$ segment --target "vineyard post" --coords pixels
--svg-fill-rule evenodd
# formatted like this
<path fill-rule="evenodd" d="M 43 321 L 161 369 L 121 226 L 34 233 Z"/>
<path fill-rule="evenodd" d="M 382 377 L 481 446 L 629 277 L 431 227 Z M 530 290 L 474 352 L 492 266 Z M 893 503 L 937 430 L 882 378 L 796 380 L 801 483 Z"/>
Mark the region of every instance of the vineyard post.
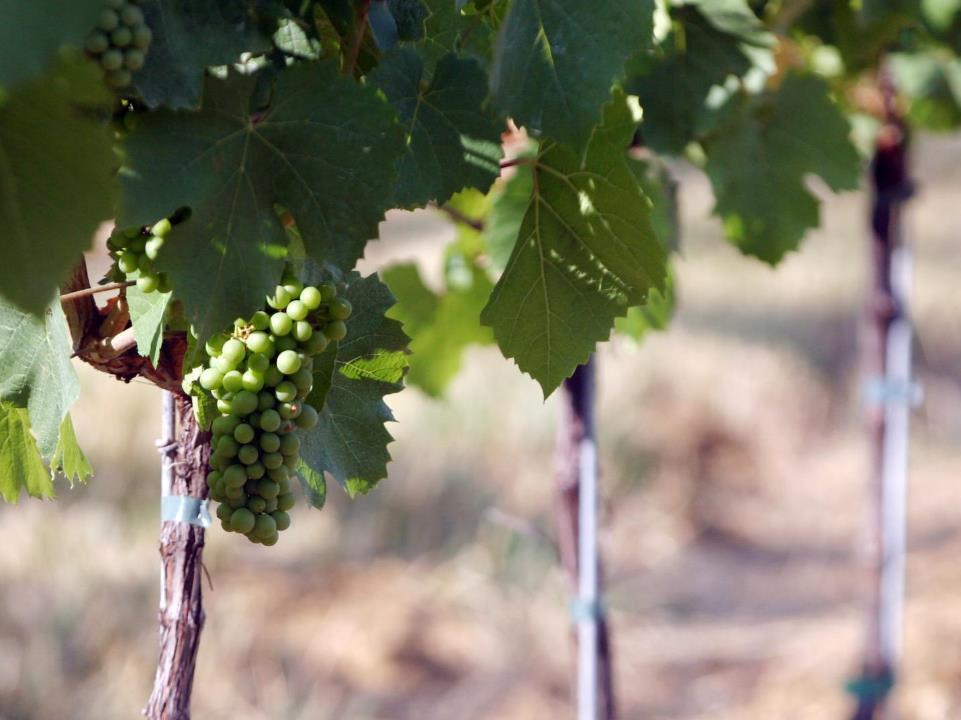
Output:
<path fill-rule="evenodd" d="M 600 566 L 596 539 L 598 494 L 594 406 L 596 362 L 592 357 L 586 364 L 578 367 L 572 376 L 563 383 L 561 418 L 558 428 L 556 464 L 556 520 L 560 559 L 576 599 L 571 603 L 577 627 L 577 699 L 579 720 L 592 720 L 600 716 L 604 720 L 614 720 L 616 714 L 609 629 L 600 598 Z"/>
<path fill-rule="evenodd" d="M 907 310 L 911 270 L 910 253 L 903 240 L 902 209 L 912 190 L 908 166 L 908 137 L 891 79 L 883 65 L 878 77 L 886 114 L 877 138 L 871 169 L 873 192 L 871 213 L 873 280 L 869 298 L 864 352 L 865 356 L 867 420 L 872 446 L 872 543 L 870 550 L 871 590 L 867 637 L 861 677 L 854 686 L 857 703 L 854 720 L 870 720 L 890 715 L 885 701 L 896 678 L 901 651 L 905 569 L 908 430 L 910 407 L 916 393 L 911 374 L 912 330 Z"/>
<path fill-rule="evenodd" d="M 143 713 L 151 720 L 189 720 L 191 692 L 201 632 L 205 618 L 202 603 L 201 575 L 204 540 L 205 505 L 207 493 L 206 475 L 210 451 L 209 434 L 199 428 L 189 397 L 164 391 L 163 432 L 160 449 L 164 456 L 162 475 L 162 498 L 163 518 L 160 545 L 161 562 L 160 633 L 160 652 L 153 690 Z M 171 442 L 175 416 L 179 429 L 176 441 Z"/>

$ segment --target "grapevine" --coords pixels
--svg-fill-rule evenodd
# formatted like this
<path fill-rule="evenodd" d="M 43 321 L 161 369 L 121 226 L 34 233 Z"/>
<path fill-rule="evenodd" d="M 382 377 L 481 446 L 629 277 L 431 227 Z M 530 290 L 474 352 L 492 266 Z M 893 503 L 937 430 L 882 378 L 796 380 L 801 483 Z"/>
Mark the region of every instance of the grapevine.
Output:
<path fill-rule="evenodd" d="M 251 542 L 273 545 L 290 524 L 288 512 L 296 502 L 291 490 L 291 472 L 298 467 L 300 444 L 297 429 L 308 430 L 318 424 L 318 411 L 306 401 L 313 387 L 314 357 L 324 352 L 330 343 L 345 339 L 352 309 L 349 302 L 338 297 L 334 283 L 305 286 L 289 272 L 267 300 L 265 309 L 256 312 L 248 319 L 237 319 L 231 332 L 215 336 L 204 344 L 208 360 L 199 376 L 199 384 L 215 399 L 219 416 L 212 422 L 212 452 L 207 480 L 211 499 L 220 503 L 216 513 L 224 529 L 246 535 Z"/>
<path fill-rule="evenodd" d="M 104 73 L 104 79 L 109 86 L 118 90 L 125 88 L 131 84 L 133 73 L 143 68 L 153 35 L 146 23 L 143 12 L 135 0 L 109 0 L 100 17 L 97 27 L 88 34 L 85 43 L 85 50 L 97 60 Z"/>

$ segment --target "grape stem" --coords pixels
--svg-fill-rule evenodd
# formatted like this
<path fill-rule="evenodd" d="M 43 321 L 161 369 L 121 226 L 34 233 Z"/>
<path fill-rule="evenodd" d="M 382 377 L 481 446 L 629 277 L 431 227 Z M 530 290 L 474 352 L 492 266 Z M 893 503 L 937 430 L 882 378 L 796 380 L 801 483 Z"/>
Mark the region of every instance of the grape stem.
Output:
<path fill-rule="evenodd" d="M 483 220 L 470 217 L 449 204 L 439 205 L 434 204 L 433 207 L 449 216 L 454 221 L 468 226 L 478 232 L 483 232 L 485 225 Z"/>
<path fill-rule="evenodd" d="M 90 287 L 60 295 L 60 302 L 63 303 L 72 301 L 100 293 L 125 288 L 136 284 L 136 281 L 125 281 L 121 282 L 116 282 L 98 286 Z"/>
<path fill-rule="evenodd" d="M 500 169 L 505 169 L 516 166 L 520 165 L 531 164 L 531 159 L 526 157 L 517 157 L 505 160 L 502 160 L 499 165 Z"/>

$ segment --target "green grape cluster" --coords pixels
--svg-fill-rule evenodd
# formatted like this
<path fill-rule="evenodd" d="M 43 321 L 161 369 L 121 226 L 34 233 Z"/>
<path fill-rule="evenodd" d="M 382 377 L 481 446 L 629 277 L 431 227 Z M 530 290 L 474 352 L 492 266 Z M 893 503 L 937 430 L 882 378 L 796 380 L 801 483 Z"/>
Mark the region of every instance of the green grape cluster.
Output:
<path fill-rule="evenodd" d="M 127 279 L 135 279 L 137 287 L 143 292 L 148 293 L 156 291 L 164 293 L 171 291 L 171 283 L 167 273 L 155 271 L 154 264 L 172 228 L 171 222 L 167 219 L 163 219 L 148 229 L 138 227 L 114 231 L 107 243 L 110 255 L 120 273 Z"/>
<path fill-rule="evenodd" d="M 145 22 L 144 15 L 136 0 L 108 0 L 96 28 L 89 33 L 86 39 L 85 48 L 90 55 L 97 59 L 103 70 L 106 83 L 117 90 L 129 86 L 132 80 L 132 73 L 142 69 L 152 38 L 152 32 Z"/>
<path fill-rule="evenodd" d="M 220 416 L 213 421 L 210 466 L 207 481 L 211 498 L 220 503 L 216 513 L 224 529 L 246 535 L 252 542 L 273 545 L 290 523 L 288 512 L 295 503 L 290 484 L 299 460 L 300 441 L 296 430 L 313 428 L 318 422 L 318 411 L 305 401 L 313 387 L 313 357 L 324 351 L 330 342 L 345 338 L 347 330 L 345 322 L 353 312 L 349 302 L 337 297 L 335 285 L 328 283 L 305 287 L 295 278 L 287 274 L 266 302 L 267 309 L 255 312 L 249 320 L 236 320 L 232 333 L 222 333 L 207 342 L 205 349 L 210 359 L 198 378 L 200 385 L 214 396 Z"/>

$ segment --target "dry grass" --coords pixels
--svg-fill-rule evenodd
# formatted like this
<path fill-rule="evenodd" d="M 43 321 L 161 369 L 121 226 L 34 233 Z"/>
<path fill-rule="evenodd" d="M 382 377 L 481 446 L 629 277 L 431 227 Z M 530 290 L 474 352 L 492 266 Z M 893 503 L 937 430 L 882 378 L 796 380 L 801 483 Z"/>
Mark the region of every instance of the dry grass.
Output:
<path fill-rule="evenodd" d="M 652 338 L 639 349 L 619 340 L 602 351 L 600 417 L 605 494 L 604 545 L 623 717 L 683 720 L 819 720 L 844 716 L 843 683 L 856 667 L 862 628 L 860 551 L 865 524 L 866 457 L 857 398 L 857 326 L 866 271 L 862 196 L 829 200 L 823 230 L 776 272 L 744 260 L 718 240 L 703 179 L 691 176 L 682 186 L 687 242 L 679 273 L 683 307 L 672 332 Z M 470 352 L 467 368 L 444 401 L 432 402 L 411 390 L 391 400 L 398 417 L 391 478 L 368 498 L 351 503 L 336 492 L 323 514 L 298 508 L 291 531 L 271 550 L 248 546 L 220 532 L 211 533 L 206 561 L 215 587 L 207 593 L 208 618 L 195 691 L 195 717 L 204 720 L 551 720 L 569 716 L 570 639 L 564 586 L 549 546 L 554 401 L 542 402 L 537 386 L 487 348 Z M 157 458 L 151 446 L 157 430 L 158 393 L 144 384 L 126 388 L 81 369 L 85 393 L 74 417 L 99 474 L 89 487 L 63 491 L 60 501 L 0 508 L 0 718 L 6 720 L 110 720 L 136 717 L 151 682 L 155 651 Z M 961 179 L 958 144 L 929 140 L 920 146 L 923 185 L 910 219 L 918 250 L 915 308 L 923 345 L 920 371 L 929 393 L 914 429 L 906 664 L 898 698 L 903 720 L 940 720 L 961 716 L 961 565 L 961 506 L 955 501 L 961 468 L 961 392 L 957 380 L 961 348 L 956 198 Z M 370 263 L 411 256 L 430 262 L 438 244 L 438 224 L 420 216 L 394 218 Z"/>

